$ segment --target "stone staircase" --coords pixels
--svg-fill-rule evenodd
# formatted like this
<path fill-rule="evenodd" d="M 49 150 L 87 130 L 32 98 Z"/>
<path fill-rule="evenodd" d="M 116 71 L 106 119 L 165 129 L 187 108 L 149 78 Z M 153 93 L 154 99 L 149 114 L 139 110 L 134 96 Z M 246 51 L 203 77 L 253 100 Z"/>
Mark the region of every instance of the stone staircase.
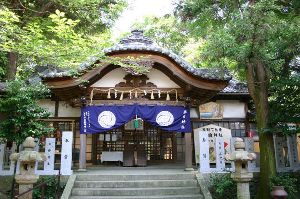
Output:
<path fill-rule="evenodd" d="M 135 174 L 125 174 L 103 175 L 95 174 L 97 175 L 86 174 L 77 175 L 71 194 L 71 199 L 166 199 L 170 198 L 175 199 L 202 199 L 204 198 L 200 191 L 200 188 L 198 184 L 194 173 L 176 173 L 174 174 L 143 174 L 139 175 Z"/>

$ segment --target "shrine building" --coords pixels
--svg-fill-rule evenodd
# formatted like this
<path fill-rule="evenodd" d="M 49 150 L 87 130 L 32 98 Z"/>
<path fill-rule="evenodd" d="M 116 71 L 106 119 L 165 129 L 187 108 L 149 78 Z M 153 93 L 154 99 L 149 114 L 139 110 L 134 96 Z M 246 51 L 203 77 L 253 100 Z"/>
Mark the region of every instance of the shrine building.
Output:
<path fill-rule="evenodd" d="M 213 125 L 230 129 L 232 137 L 246 137 L 255 135 L 255 126 L 249 121 L 247 104 L 250 98 L 246 86 L 233 80 L 225 69 L 206 69 L 196 68 L 169 50 L 159 47 L 150 39 L 144 36 L 142 31 L 134 30 L 130 35 L 111 48 L 105 50 L 105 54 L 112 59 L 104 62 L 94 58 L 79 67 L 79 75 L 76 79 L 63 71 L 54 71 L 48 70 L 43 73 L 42 80 L 51 89 L 52 95 L 51 99 L 40 100 L 39 104 L 51 111 L 51 116 L 47 121 L 57 129 L 52 136 L 57 138 L 56 145 L 59 147 L 61 132 L 66 131 L 73 131 L 73 143 L 72 148 L 73 162 L 79 165 L 79 169 L 85 169 L 91 165 L 109 164 L 114 161 L 119 162 L 124 166 L 144 166 L 156 164 L 181 164 L 188 170 L 196 164 L 194 141 L 195 137 L 194 130 L 207 125 Z M 259 150 L 257 146 L 254 150 Z"/>

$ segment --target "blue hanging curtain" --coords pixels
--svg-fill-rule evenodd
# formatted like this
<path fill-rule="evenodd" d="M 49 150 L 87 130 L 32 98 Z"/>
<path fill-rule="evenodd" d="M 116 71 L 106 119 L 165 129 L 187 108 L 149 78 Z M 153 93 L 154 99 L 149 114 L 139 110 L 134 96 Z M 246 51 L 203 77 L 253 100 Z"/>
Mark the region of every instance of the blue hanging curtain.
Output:
<path fill-rule="evenodd" d="M 89 106 L 81 108 L 81 114 L 80 133 L 85 134 L 102 133 L 119 127 L 123 125 L 136 117 L 141 118 L 152 125 L 160 128 L 167 131 L 180 132 L 191 132 L 191 126 L 189 109 L 182 106 L 154 106 L 140 105 L 134 104 L 136 105 L 110 106 Z"/>

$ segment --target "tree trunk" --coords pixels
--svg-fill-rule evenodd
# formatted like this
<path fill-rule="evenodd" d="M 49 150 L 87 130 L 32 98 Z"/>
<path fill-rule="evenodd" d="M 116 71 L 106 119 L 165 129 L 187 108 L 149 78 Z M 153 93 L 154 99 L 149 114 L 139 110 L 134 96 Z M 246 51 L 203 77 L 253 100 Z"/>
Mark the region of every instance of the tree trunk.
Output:
<path fill-rule="evenodd" d="M 8 59 L 9 61 L 7 67 L 6 79 L 9 80 L 13 80 L 15 78 L 17 70 L 17 53 L 13 52 L 9 52 L 8 55 Z"/>
<path fill-rule="evenodd" d="M 276 167 L 275 156 L 272 132 L 268 132 L 269 109 L 268 96 L 268 90 L 269 78 L 264 64 L 258 60 L 251 59 L 247 66 L 247 81 L 249 92 L 254 102 L 256 111 L 256 116 L 257 128 L 259 133 L 260 153 L 260 182 L 258 196 L 259 199 L 270 199 L 270 178 L 276 175 Z"/>

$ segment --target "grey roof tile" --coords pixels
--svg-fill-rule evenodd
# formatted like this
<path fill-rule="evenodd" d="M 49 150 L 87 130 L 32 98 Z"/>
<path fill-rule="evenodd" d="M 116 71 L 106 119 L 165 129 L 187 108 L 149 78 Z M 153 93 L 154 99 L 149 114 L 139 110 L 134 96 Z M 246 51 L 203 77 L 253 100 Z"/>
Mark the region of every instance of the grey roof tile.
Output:
<path fill-rule="evenodd" d="M 234 79 L 232 79 L 231 81 L 230 79 L 228 86 L 221 91 L 220 94 L 229 93 L 243 94 L 247 94 L 249 93 L 248 90 L 247 84 L 245 83 L 240 82 Z"/>

